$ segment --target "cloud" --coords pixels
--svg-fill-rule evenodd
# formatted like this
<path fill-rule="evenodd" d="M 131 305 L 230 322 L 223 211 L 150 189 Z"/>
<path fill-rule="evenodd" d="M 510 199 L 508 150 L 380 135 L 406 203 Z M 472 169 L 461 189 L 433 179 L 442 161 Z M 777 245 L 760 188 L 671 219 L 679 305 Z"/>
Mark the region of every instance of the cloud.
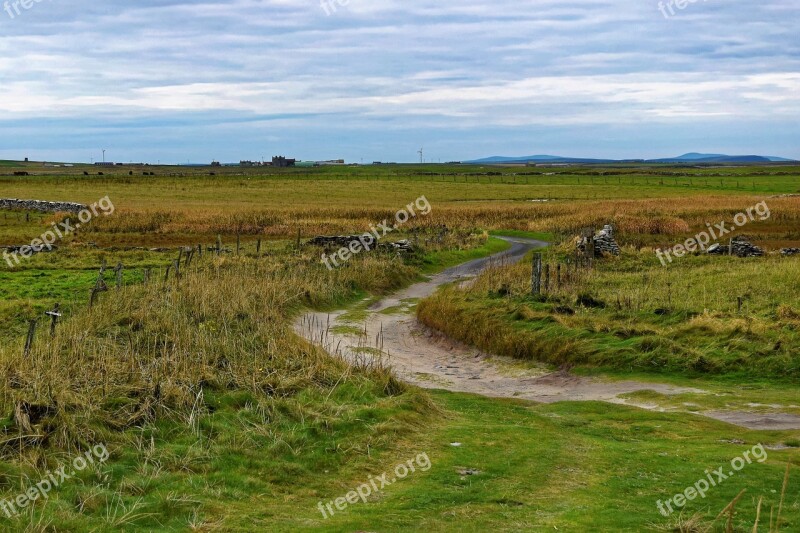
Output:
<path fill-rule="evenodd" d="M 398 160 L 414 159 L 406 150 L 424 136 L 431 152 L 440 146 L 445 159 L 477 156 L 495 141 L 518 143 L 520 153 L 545 151 L 550 147 L 538 139 L 526 147 L 521 132 L 556 126 L 575 132 L 574 153 L 585 150 L 584 132 L 597 127 L 614 127 L 619 140 L 607 150 L 649 150 L 668 127 L 702 130 L 708 139 L 722 138 L 732 150 L 749 139 L 752 150 L 780 151 L 799 158 L 795 141 L 759 146 L 759 128 L 788 132 L 796 141 L 800 106 L 800 43 L 795 37 L 800 10 L 794 1 L 768 0 L 759 3 L 695 2 L 665 19 L 656 0 L 492 1 L 463 0 L 453 4 L 423 0 L 350 0 L 327 14 L 319 2 L 291 0 L 235 0 L 230 2 L 151 0 L 132 2 L 43 1 L 13 18 L 0 11 L 0 141 L 8 158 L 22 151 L 42 153 L 77 136 L 85 145 L 58 153 L 82 159 L 113 131 L 117 150 L 140 154 L 148 159 L 209 158 L 204 151 L 190 147 L 213 145 L 229 160 L 248 156 L 236 150 L 260 139 L 279 152 L 297 148 L 310 154 L 334 152 L 355 159 L 376 152 Z M 185 134 L 185 142 L 175 149 L 139 132 L 161 129 L 171 135 Z M 742 125 L 748 139 L 731 139 L 730 120 Z M 481 141 L 479 133 L 488 129 L 499 139 Z M 330 131 L 332 135 L 322 138 L 299 132 Z M 451 153 L 453 145 L 468 153 Z"/>

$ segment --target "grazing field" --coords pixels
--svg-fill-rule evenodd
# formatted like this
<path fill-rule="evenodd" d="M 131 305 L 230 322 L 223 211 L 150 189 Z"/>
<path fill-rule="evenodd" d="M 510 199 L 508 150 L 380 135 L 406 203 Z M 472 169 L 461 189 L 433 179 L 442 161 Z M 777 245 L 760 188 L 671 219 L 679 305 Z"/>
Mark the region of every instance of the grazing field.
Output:
<path fill-rule="evenodd" d="M 13 268 L 0 261 L 1 444 L 0 498 L 10 501 L 92 446 L 106 445 L 109 459 L 83 470 L 12 517 L 0 510 L 0 528 L 24 531 L 404 531 L 507 530 L 726 531 L 726 517 L 711 521 L 745 488 L 731 523 L 734 531 L 752 531 L 761 497 L 761 531 L 800 529 L 800 476 L 794 468 L 783 487 L 786 464 L 800 464 L 800 430 L 751 431 L 696 415 L 707 409 L 747 409 L 763 413 L 800 414 L 797 380 L 800 375 L 800 256 L 780 257 L 777 250 L 800 245 L 800 168 L 788 166 L 695 168 L 662 166 L 572 167 L 383 166 L 306 169 L 135 167 L 52 167 L 0 164 L 0 197 L 93 203 L 107 195 L 116 208 L 58 243 L 56 251 L 34 255 Z M 527 235 L 551 241 L 544 260 L 554 266 L 574 257 L 574 236 L 612 223 L 623 253 L 578 269 L 538 297 L 530 296 L 531 262 L 491 267 L 468 286 L 448 286 L 416 306 L 421 322 L 493 354 L 513 356 L 527 364 L 611 379 L 634 377 L 698 387 L 708 392 L 667 396 L 648 391 L 630 394 L 630 403 L 662 410 L 593 402 L 537 404 L 418 389 L 399 381 L 381 359 L 366 358 L 355 366 L 329 356 L 296 335 L 291 326 L 301 310 L 351 307 L 356 317 L 365 298 L 386 295 L 443 268 L 500 251 L 504 245 L 489 234 Z M 424 195 L 433 207 L 429 215 L 416 217 L 386 239 L 409 239 L 416 250 L 407 257 L 385 252 L 357 254 L 341 268 L 329 270 L 319 261 L 323 249 L 305 244 L 313 235 L 361 233 Z M 663 266 L 653 249 L 671 247 L 761 201 L 769 204 L 770 216 L 737 230 L 768 253 L 764 258 L 743 258 L 689 254 Z M 769 454 L 670 516 L 660 514 L 657 505 L 758 444 Z M 326 518 L 319 508 L 423 452 L 431 465 Z M 26 245 L 69 215 L 0 211 L 0 247 Z M 108 289 L 88 305 L 102 262 Z M 62 313 L 51 338 L 46 312 L 58 302 Z M 41 319 L 28 354 L 23 350 L 30 319 Z M 181 251 L 178 273 L 174 267 L 180 246 L 204 251 L 190 259 Z M 119 289 L 113 267 L 122 263 Z"/>

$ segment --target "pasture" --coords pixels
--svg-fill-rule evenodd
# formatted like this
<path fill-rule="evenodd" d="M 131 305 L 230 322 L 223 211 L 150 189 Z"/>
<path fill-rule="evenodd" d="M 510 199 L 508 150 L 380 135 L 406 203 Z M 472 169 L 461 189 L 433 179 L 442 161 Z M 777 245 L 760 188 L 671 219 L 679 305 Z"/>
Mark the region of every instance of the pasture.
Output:
<path fill-rule="evenodd" d="M 92 203 L 108 195 L 116 208 L 59 242 L 55 252 L 38 254 L 14 268 L 0 261 L 0 370 L 3 374 L 0 497 L 9 501 L 92 444 L 105 443 L 111 455 L 13 516 L 0 512 L 0 527 L 30 531 L 279 531 L 530 530 L 725 531 L 728 516 L 713 520 L 745 488 L 730 518 L 732 531 L 751 531 L 760 507 L 761 531 L 800 529 L 800 476 L 793 468 L 784 487 L 785 465 L 799 463 L 800 429 L 749 430 L 702 416 L 705 411 L 728 409 L 797 416 L 800 339 L 800 257 L 780 257 L 777 250 L 800 245 L 800 168 L 784 165 L 700 168 L 675 166 L 505 167 L 454 165 L 397 165 L 306 169 L 58 166 L 0 163 L 0 197 Z M 580 376 L 665 382 L 705 390 L 670 397 L 647 391 L 630 395 L 628 405 L 593 402 L 539 404 L 413 387 L 399 381 L 381 361 L 348 366 L 295 334 L 291 324 L 303 310 L 351 309 L 356 323 L 366 304 L 447 267 L 503 248 L 490 234 L 528 235 L 551 241 L 544 260 L 555 266 L 573 256 L 575 235 L 613 224 L 622 255 L 600 259 L 540 297 L 530 296 L 530 256 L 517 265 L 495 264 L 468 287 L 448 286 L 414 306 L 421 322 L 489 353 L 517 358 L 521 369 L 568 370 Z M 319 260 L 321 249 L 304 243 L 315 235 L 358 234 L 424 195 L 433 209 L 390 236 L 414 243 L 414 255 L 357 254 L 340 269 L 328 270 Z M 670 247 L 758 202 L 768 202 L 771 217 L 745 225 L 740 232 L 768 252 L 763 258 L 713 257 L 696 252 L 663 267 L 653 248 Z M 666 518 L 655 506 L 759 443 L 769 455 Z M 423 451 L 432 465 L 326 519 L 318 508 Z M 0 246 L 26 245 L 67 215 L 0 211 Z M 103 263 L 108 290 L 89 309 L 88 300 Z M 51 338 L 44 313 L 59 302 L 63 313 Z M 41 320 L 28 354 L 23 348 L 30 319 Z M 178 248 L 199 246 L 202 254 L 178 264 Z M 119 289 L 112 267 L 122 263 Z"/>

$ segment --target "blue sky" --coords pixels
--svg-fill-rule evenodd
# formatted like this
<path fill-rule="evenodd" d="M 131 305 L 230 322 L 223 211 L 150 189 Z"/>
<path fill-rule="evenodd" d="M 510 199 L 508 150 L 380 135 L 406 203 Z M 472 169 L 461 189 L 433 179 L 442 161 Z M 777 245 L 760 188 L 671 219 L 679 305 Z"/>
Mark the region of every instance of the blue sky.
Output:
<path fill-rule="evenodd" d="M 234 0 L 230 2 L 158 0 L 44 0 L 15 8 L 12 0 L 0 15 L 0 158 L 77 161 L 100 158 L 102 148 L 113 161 L 184 162 L 236 161 L 282 154 L 303 159 L 414 161 L 421 146 L 430 161 L 460 160 L 495 155 L 549 154 L 614 158 L 674 156 L 689 151 L 800 157 L 800 3 L 795 0 L 700 0 L 660 10 L 658 0 L 475 1 L 389 0 L 319 0 Z"/>

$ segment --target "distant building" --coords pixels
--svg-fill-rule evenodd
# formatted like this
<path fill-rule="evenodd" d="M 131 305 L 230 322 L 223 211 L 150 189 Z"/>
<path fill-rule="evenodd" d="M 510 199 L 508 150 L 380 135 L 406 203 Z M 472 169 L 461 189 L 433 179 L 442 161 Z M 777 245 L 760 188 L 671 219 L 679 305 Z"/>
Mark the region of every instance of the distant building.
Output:
<path fill-rule="evenodd" d="M 95 162 L 94 165 L 97 166 L 115 166 L 115 163 L 113 162 Z"/>
<path fill-rule="evenodd" d="M 211 166 L 212 167 L 220 167 L 222 166 L 220 162 L 218 161 L 212 161 Z"/>
<path fill-rule="evenodd" d="M 240 166 L 245 167 L 261 166 L 262 164 L 261 162 L 255 161 L 245 160 L 241 160 L 239 164 Z"/>
<path fill-rule="evenodd" d="M 288 159 L 283 156 L 274 156 L 272 159 L 272 166 L 281 168 L 292 167 L 297 163 L 296 159 Z"/>

